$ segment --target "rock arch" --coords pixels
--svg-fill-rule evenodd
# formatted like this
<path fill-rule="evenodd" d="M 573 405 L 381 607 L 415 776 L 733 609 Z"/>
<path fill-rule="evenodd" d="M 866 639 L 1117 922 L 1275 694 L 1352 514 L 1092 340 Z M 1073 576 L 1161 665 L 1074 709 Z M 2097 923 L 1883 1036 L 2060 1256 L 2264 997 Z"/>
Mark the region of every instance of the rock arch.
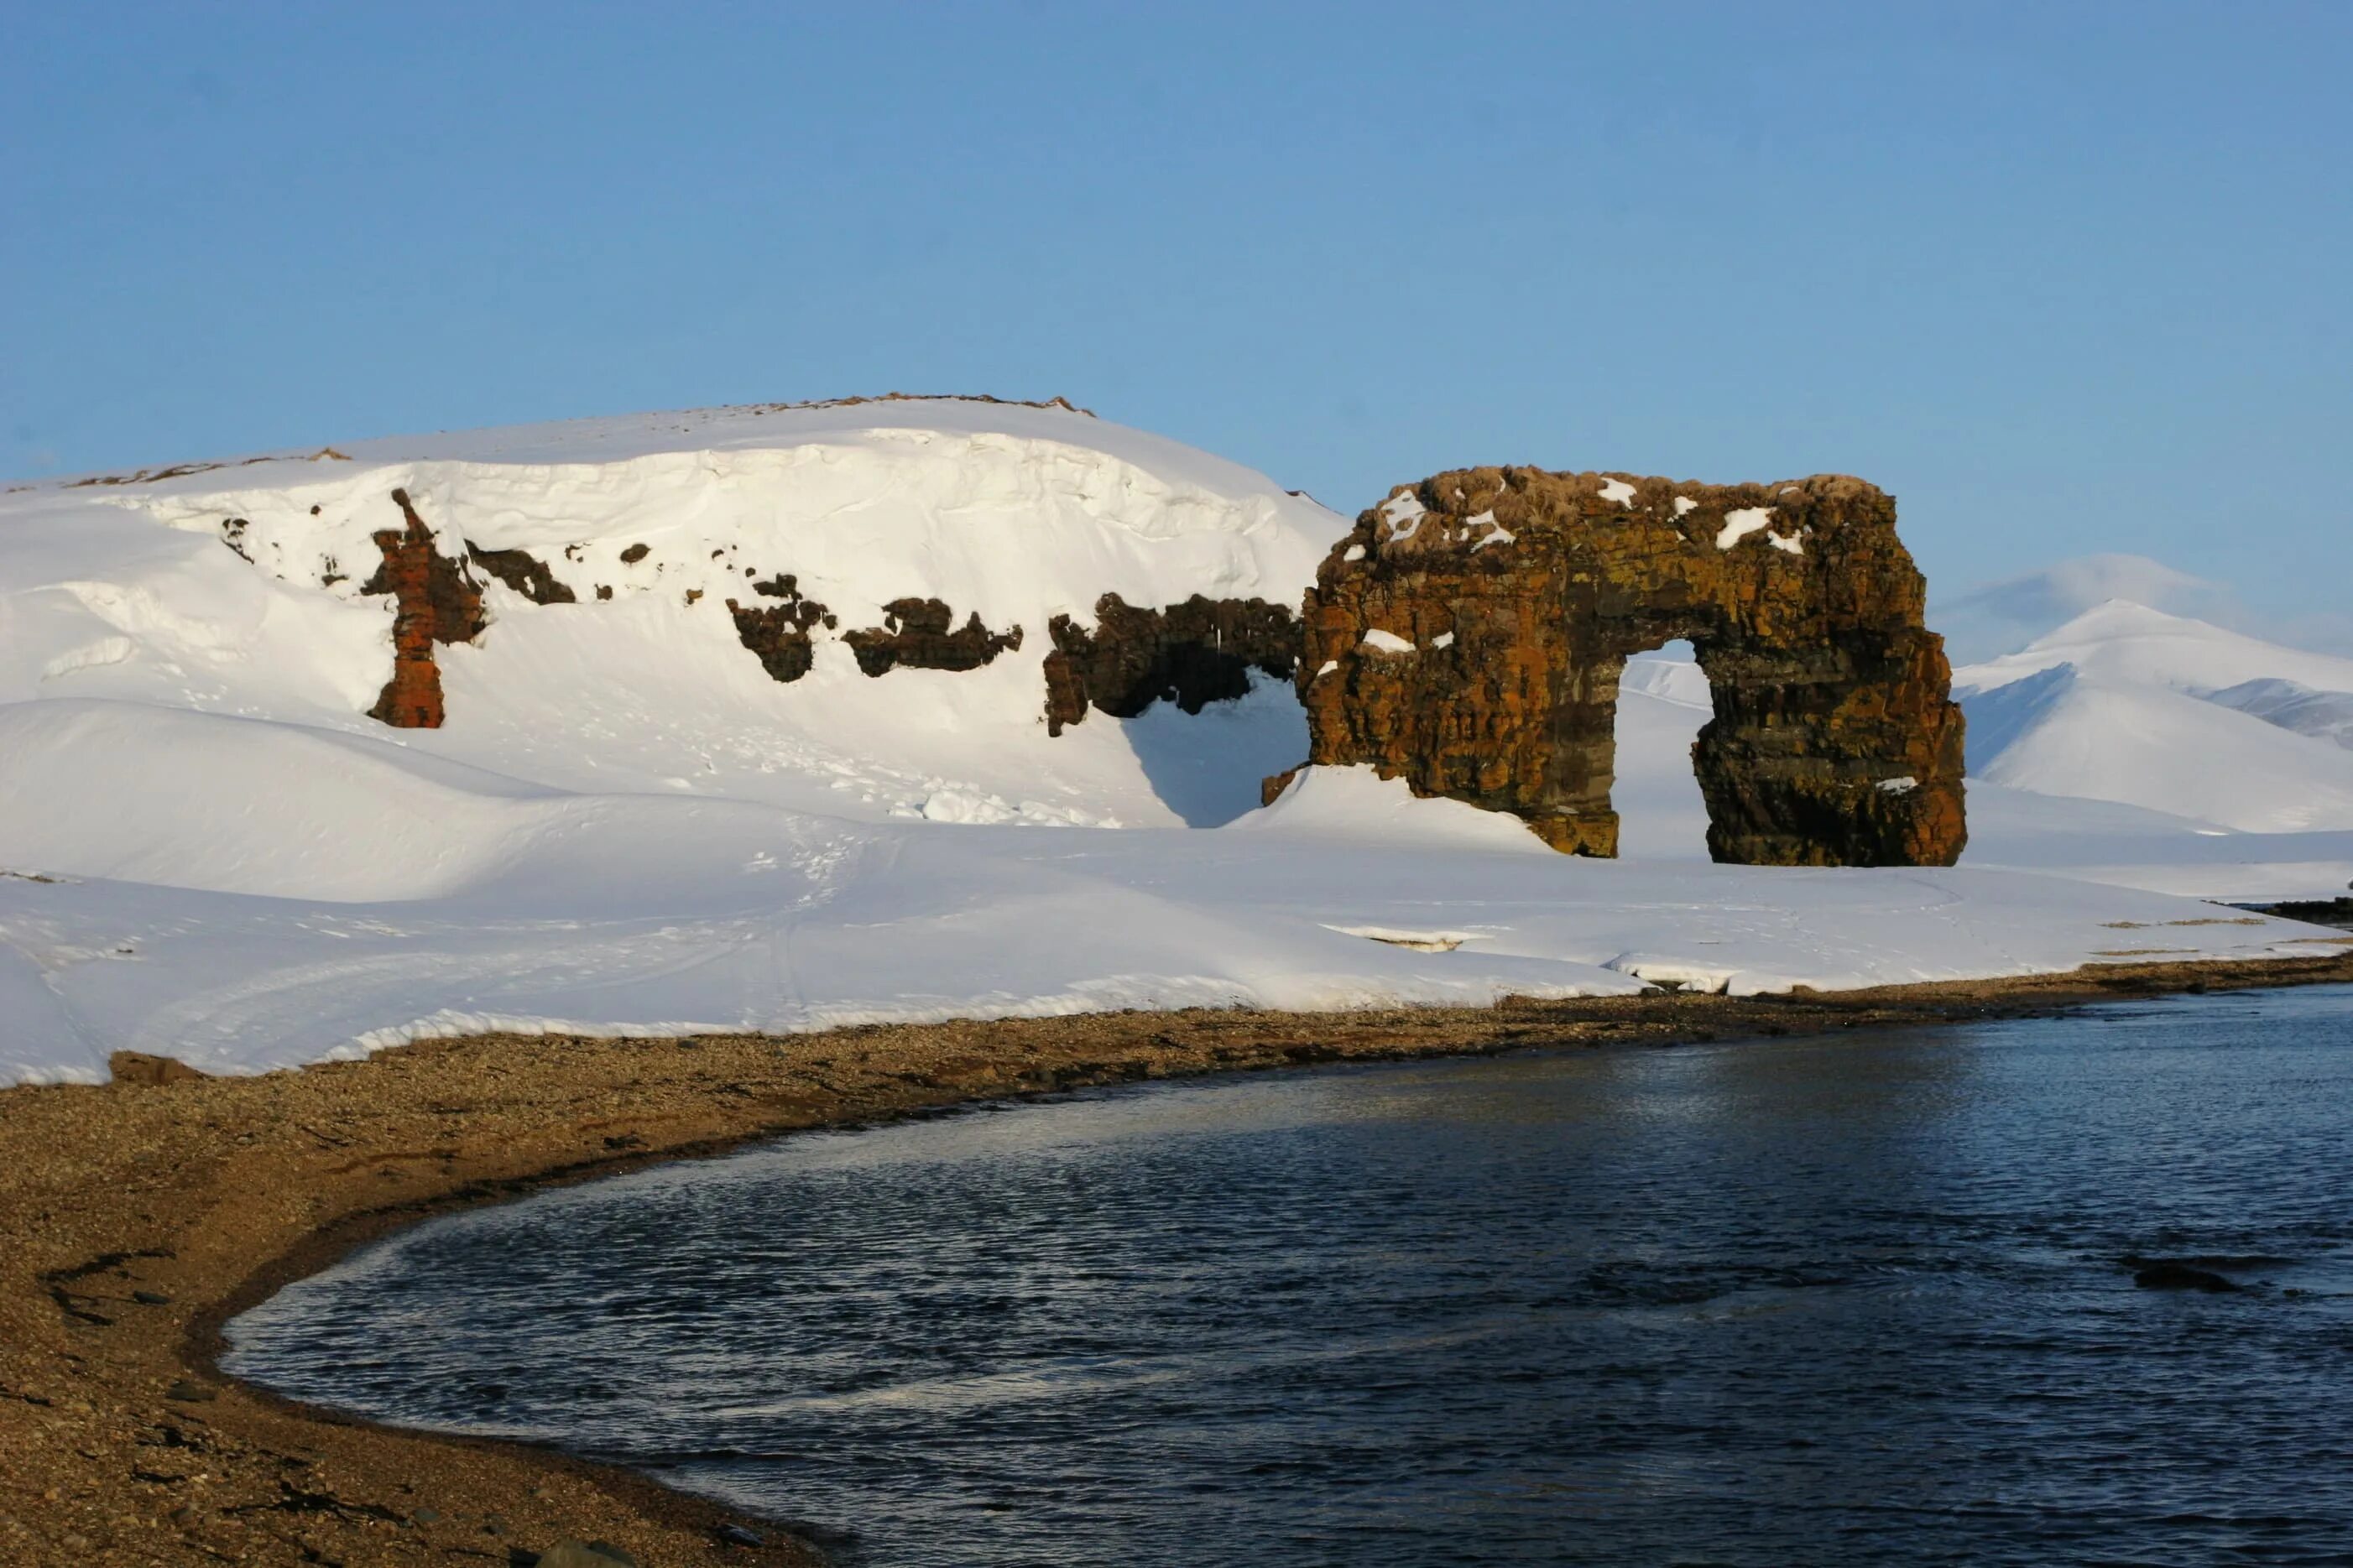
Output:
<path fill-rule="evenodd" d="M 1962 787 L 1963 727 L 1940 637 L 1924 628 L 1925 581 L 1895 534 L 1893 498 L 1856 478 L 1826 475 L 1778 485 L 1707 486 L 1610 475 L 1483 467 L 1439 474 L 1367 510 L 1323 563 L 1306 602 L 1304 654 L 1298 675 L 1316 764 L 1369 763 L 1416 790 L 1520 816 L 1546 841 L 1564 852 L 1613 857 L 1619 821 L 1610 805 L 1618 681 L 1628 656 L 1688 638 L 1710 680 L 1714 714 L 1693 750 L 1717 861 L 1794 865 L 1951 865 L 1966 843 Z"/>

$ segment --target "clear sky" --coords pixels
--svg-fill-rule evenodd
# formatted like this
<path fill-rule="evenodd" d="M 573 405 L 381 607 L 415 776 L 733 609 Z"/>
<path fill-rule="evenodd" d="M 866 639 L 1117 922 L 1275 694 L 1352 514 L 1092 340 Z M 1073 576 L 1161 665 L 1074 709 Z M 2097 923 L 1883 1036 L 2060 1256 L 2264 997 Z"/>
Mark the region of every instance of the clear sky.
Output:
<path fill-rule="evenodd" d="M 1240 459 L 1347 512 L 1435 468 L 1496 459 L 1727 480 L 1850 470 L 1897 492 L 1907 539 L 1945 591 L 2096 552 L 2137 552 L 2232 584 L 2267 619 L 2336 642 L 2353 563 L 2353 3 L 2221 4 L 1254 5 L 63 5 L 0 0 L 0 471 L 19 476 L 571 415 L 905 389 L 1055 395 Z"/>

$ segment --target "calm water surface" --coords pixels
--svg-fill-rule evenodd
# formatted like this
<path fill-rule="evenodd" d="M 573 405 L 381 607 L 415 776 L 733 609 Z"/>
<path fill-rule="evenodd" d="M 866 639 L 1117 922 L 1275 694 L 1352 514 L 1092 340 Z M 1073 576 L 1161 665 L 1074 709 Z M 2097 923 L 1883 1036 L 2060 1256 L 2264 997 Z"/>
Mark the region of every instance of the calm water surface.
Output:
<path fill-rule="evenodd" d="M 417 1426 L 540 1438 L 824 1531 L 843 1560 L 869 1564 L 2314 1563 L 2353 1556 L 2353 990 L 2137 1004 L 2071 1017 L 1908 1033 L 1317 1071 L 1113 1091 L 869 1131 L 807 1135 L 721 1161 L 645 1173 L 435 1222 L 290 1289 L 234 1325 L 235 1371 L 306 1399 Z M 2247 1287 L 2229 1295 L 2137 1289 L 2127 1255 L 2199 1258 Z"/>

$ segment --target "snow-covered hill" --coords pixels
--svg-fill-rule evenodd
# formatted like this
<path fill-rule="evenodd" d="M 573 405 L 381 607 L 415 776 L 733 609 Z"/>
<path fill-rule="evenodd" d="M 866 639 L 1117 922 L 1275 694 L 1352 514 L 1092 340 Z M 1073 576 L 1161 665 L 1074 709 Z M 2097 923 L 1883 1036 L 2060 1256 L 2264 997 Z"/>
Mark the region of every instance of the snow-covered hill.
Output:
<path fill-rule="evenodd" d="M 2200 620 L 2116 599 L 2094 605 L 2016 652 L 1956 670 L 1956 690 L 1968 717 L 1972 863 L 2037 867 L 2137 885 L 2227 898 L 2334 896 L 2353 873 L 2353 660 L 2284 647 Z"/>
<path fill-rule="evenodd" d="M 840 1022 L 1237 1003 L 1296 1007 L 1620 991 L 1662 979 L 1746 990 L 2025 973 L 2153 949 L 2178 955 L 2309 951 L 2322 934 L 2282 922 L 2217 923 L 2211 909 L 2120 889 L 1996 871 L 1805 871 L 1706 866 L 1687 748 L 1707 699 L 1690 667 L 1639 662 L 1627 678 L 1620 790 L 1630 859 L 1613 865 L 1553 856 L 1514 822 L 1347 771 L 1311 770 L 1271 809 L 1257 810 L 1259 781 L 1305 754 L 1300 705 L 1279 680 L 1189 716 L 1162 703 L 1124 721 L 1100 710 L 1050 735 L 1043 710 L 1051 624 L 1091 625 L 1102 595 L 1152 610 L 1199 595 L 1295 605 L 1344 521 L 1253 472 L 1061 406 L 916 399 L 713 411 L 343 445 L 323 451 L 16 487 L 0 495 L 0 1079 L 101 1076 L 111 1049 L 153 1050 L 218 1070 L 269 1068 L 468 1027 L 805 1029 Z M 394 490 L 481 577 L 480 635 L 433 649 L 448 722 L 396 731 L 367 716 L 393 664 L 394 599 L 364 591 L 402 515 Z M 938 599 L 987 647 L 976 667 L 862 668 L 849 634 L 889 626 L 904 600 Z M 748 644 L 729 602 L 802 615 L 807 668 L 778 680 Z M 2311 747 L 2328 744 L 2253 715 L 2285 710 L 2270 689 L 2217 715 Z M 2327 689 L 2310 668 L 2251 658 L 2225 673 Z"/>
<path fill-rule="evenodd" d="M 2353 707 L 2353 660 L 2287 648 L 2213 626 L 2116 600 L 2094 608 L 2016 653 L 1956 671 L 1956 688 L 1968 716 L 1971 778 L 2043 795 L 2115 801 L 2241 833 L 2281 833 L 2353 829 L 2353 752 L 2338 742 Z"/>
<path fill-rule="evenodd" d="M 2263 833 L 2353 828 L 2353 752 L 2327 739 L 2303 734 L 2235 708 L 2157 682 L 2089 675 L 2073 664 L 2061 664 L 2010 684 L 1972 693 L 1964 700 L 1970 724 L 1970 778 L 2041 794 L 2116 801 L 2237 831 Z"/>
<path fill-rule="evenodd" d="M 1171 825 L 1224 819 L 1257 804 L 1257 779 L 1305 755 L 1304 726 L 1286 697 L 1226 726 L 1238 751 L 1229 780 L 1195 777 L 1149 726 L 1133 745 L 1115 721 L 1080 725 L 1050 741 L 1039 720 L 1049 623 L 1059 614 L 1091 622 L 1099 595 L 1158 606 L 1198 594 L 1295 602 L 1343 521 L 1319 506 L 1208 455 L 1064 409 L 965 400 L 898 400 L 813 408 L 733 409 L 355 443 L 311 455 L 173 470 L 145 482 L 65 481 L 0 495 L 0 703 L 54 698 L 137 701 L 359 734 L 568 791 L 694 791 L 853 816 Z M 575 602 L 543 605 L 484 573 L 485 633 L 439 651 L 448 725 L 391 736 L 365 714 L 389 673 L 390 600 L 361 591 L 379 558 L 373 533 L 400 525 L 396 488 L 447 541 L 530 554 Z M 880 683 L 861 674 L 842 633 L 885 623 L 892 601 L 935 597 L 1021 644 L 967 673 L 900 668 Z M 782 578 L 836 618 L 787 700 L 742 645 L 726 603 L 771 604 L 757 586 Z"/>

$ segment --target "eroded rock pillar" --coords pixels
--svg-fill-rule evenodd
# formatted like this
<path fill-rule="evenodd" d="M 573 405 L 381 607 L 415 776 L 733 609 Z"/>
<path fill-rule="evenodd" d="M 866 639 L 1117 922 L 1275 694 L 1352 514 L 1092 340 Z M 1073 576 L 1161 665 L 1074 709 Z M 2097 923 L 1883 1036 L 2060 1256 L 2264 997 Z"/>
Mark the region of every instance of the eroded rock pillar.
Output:
<path fill-rule="evenodd" d="M 1613 805 L 1616 710 L 1626 657 L 1606 652 L 1571 653 L 1561 673 L 1548 724 L 1547 776 L 1540 791 L 1546 807 L 1527 818 L 1530 827 L 1546 842 L 1564 853 L 1614 858 L 1618 852 L 1620 819 Z"/>
<path fill-rule="evenodd" d="M 403 517 L 403 529 L 380 531 L 372 535 L 383 559 L 376 572 L 362 588 L 363 594 L 394 595 L 394 670 L 368 714 L 393 728 L 438 728 L 446 716 L 435 645 L 470 641 L 485 628 L 480 592 L 461 561 L 441 554 L 434 532 L 423 522 L 404 489 L 390 492 Z"/>

